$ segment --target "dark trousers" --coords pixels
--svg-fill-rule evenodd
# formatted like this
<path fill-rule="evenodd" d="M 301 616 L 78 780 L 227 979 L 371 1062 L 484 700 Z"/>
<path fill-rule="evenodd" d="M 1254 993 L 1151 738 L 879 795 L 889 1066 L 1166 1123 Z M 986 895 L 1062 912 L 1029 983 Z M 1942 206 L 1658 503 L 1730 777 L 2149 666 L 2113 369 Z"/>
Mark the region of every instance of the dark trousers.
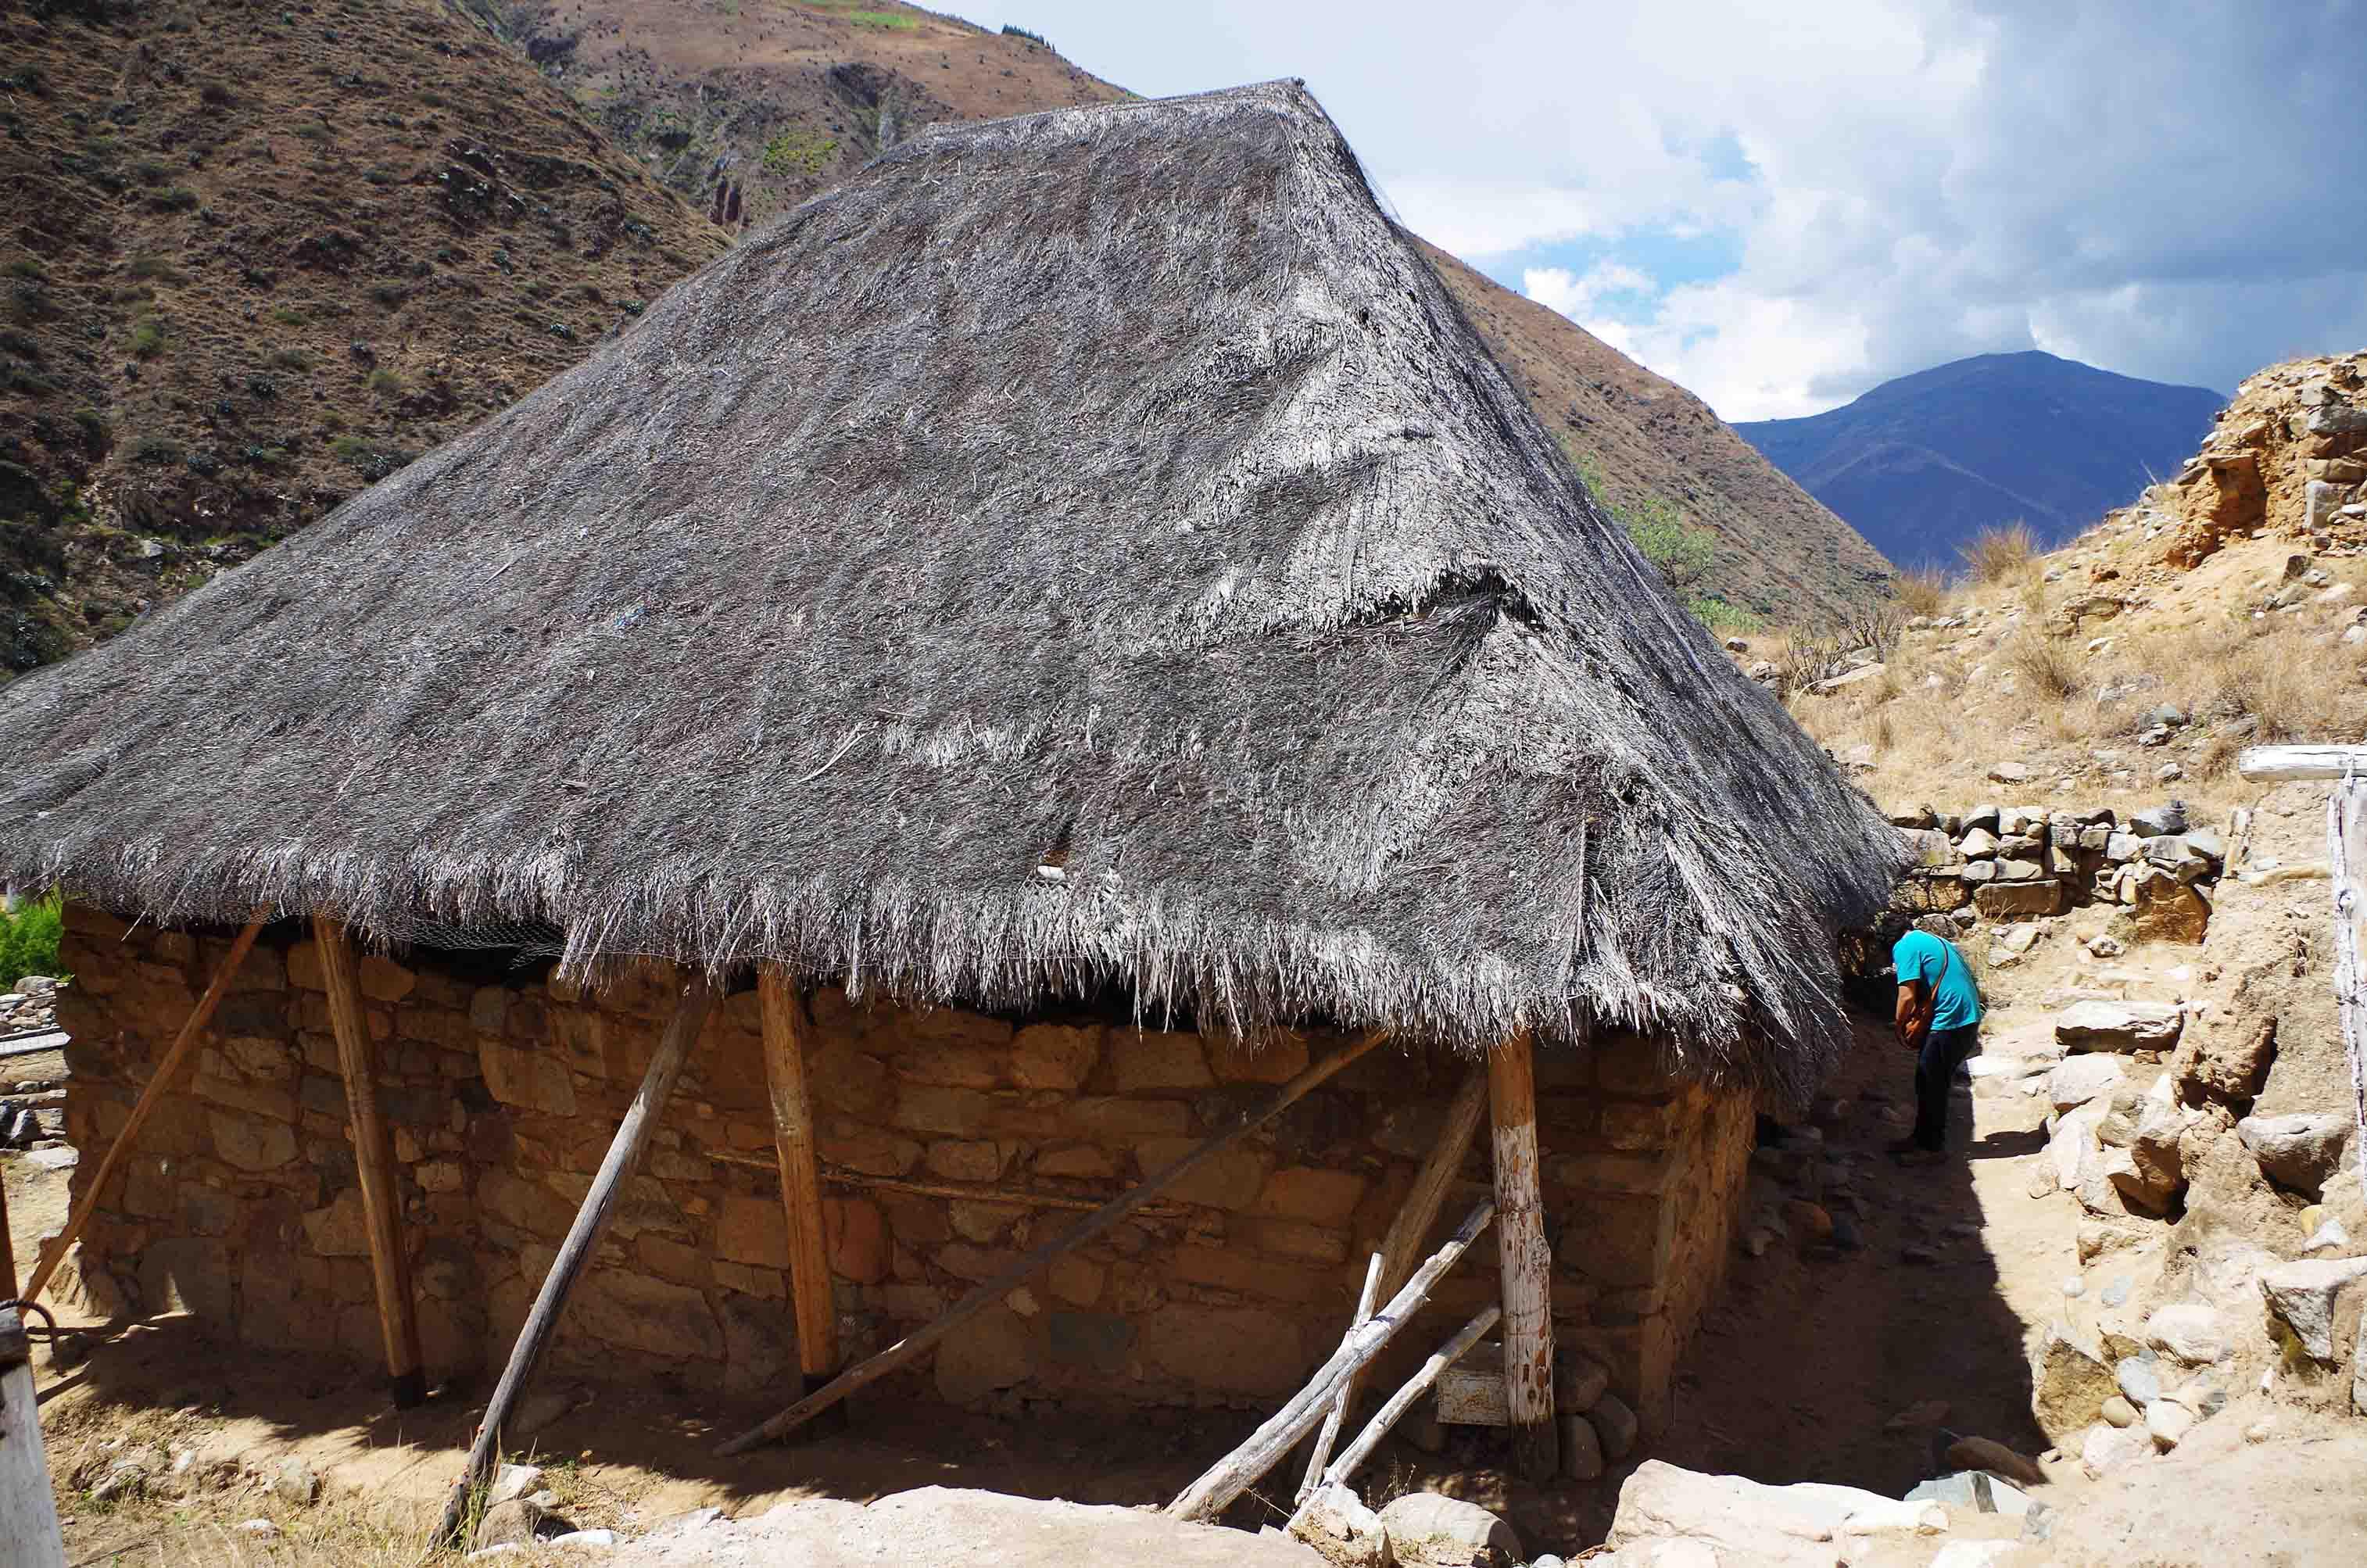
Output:
<path fill-rule="evenodd" d="M 1949 1100 L 1954 1072 L 1978 1045 L 1978 1024 L 1929 1032 L 1920 1052 L 1915 1078 L 1919 1107 L 1913 1137 L 1919 1147 L 1938 1151 L 1945 1146 Z"/>

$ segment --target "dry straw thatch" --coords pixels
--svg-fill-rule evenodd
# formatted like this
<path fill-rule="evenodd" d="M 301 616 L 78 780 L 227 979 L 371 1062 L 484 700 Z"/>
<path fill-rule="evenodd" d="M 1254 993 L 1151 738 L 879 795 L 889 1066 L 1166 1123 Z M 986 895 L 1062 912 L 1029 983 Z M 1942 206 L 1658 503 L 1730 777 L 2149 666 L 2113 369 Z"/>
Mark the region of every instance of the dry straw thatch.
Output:
<path fill-rule="evenodd" d="M 907 997 L 1003 1008 L 1116 984 L 1214 1028 L 1319 1017 L 1474 1048 L 1522 1029 L 1566 1038 L 1585 1014 L 1666 1030 L 1693 1066 L 1797 1089 L 1840 1040 L 1831 931 L 1877 910 L 1896 869 L 1894 836 L 1771 700 L 1736 672 L 1585 492 L 1303 88 L 1280 85 L 940 130 L 899 149 L 689 278 L 580 367 L 252 562 L 0 699 L 0 872 L 170 921 L 235 919 L 255 904 L 335 910 L 380 937 L 521 921 L 561 929 L 572 969 L 636 953 L 729 967 L 762 957 Z"/>

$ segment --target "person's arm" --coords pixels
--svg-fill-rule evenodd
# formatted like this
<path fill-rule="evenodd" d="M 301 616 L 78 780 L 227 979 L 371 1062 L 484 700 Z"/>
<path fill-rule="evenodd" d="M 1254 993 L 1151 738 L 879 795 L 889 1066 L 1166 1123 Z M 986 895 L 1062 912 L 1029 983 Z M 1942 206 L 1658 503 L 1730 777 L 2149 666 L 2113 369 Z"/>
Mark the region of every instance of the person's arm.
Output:
<path fill-rule="evenodd" d="M 1909 1047 L 1920 1048 L 1928 1032 L 1932 1014 L 1931 997 L 1929 986 L 1920 979 L 1904 980 L 1899 984 L 1895 1012 L 1895 1025 L 1901 1040 Z"/>

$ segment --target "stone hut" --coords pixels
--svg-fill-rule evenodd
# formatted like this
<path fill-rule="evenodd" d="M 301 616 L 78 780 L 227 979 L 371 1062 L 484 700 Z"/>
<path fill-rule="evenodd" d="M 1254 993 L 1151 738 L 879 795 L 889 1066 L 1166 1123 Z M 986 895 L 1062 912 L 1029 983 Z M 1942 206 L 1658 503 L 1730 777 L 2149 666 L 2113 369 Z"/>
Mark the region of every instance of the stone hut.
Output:
<path fill-rule="evenodd" d="M 767 1401 L 896 1338 L 1345 1043 L 1387 1042 L 948 1337 L 908 1386 L 958 1403 L 1271 1406 L 1339 1342 L 1365 1270 L 1475 1062 L 1535 1083 L 1535 1185 L 1431 1303 L 1444 1328 L 1497 1293 L 1519 1250 L 1550 1271 L 1550 1336 L 1657 1422 L 1673 1360 L 1719 1280 L 1759 1105 L 1798 1100 L 1843 1044 L 1833 935 L 1882 909 L 1902 857 L 1893 830 L 1671 598 L 1579 480 L 1301 86 L 1278 85 L 930 130 L 746 240 L 561 378 L 104 646 L 0 693 L 0 874 L 69 891 L 68 995 L 84 1290 L 129 1312 L 185 1306 L 239 1340 L 387 1359 L 400 1381 L 497 1369 L 685 998 L 715 995 L 558 1329 L 555 1361 Z M 220 999 L 137 1134 L 114 1150 L 142 1087 L 210 988 Z M 1476 1195 L 1508 1179 L 1482 1135 L 1458 1175 Z"/>

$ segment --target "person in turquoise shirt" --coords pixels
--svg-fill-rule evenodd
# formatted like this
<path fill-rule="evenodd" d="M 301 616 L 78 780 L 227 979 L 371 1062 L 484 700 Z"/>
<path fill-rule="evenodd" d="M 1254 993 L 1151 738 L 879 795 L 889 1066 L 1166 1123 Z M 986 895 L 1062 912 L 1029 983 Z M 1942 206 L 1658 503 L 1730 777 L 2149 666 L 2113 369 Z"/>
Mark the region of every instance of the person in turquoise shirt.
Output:
<path fill-rule="evenodd" d="M 1918 1055 L 1916 1076 L 1918 1111 L 1914 1133 L 1892 1145 L 1889 1151 L 1903 1163 L 1934 1163 L 1945 1148 L 1950 1091 L 1955 1071 L 1977 1048 L 1982 1006 L 1977 985 L 1953 942 L 1917 928 L 1903 934 L 1893 946 L 1893 960 L 1897 990 L 1895 1021 L 1901 1041 Z"/>

